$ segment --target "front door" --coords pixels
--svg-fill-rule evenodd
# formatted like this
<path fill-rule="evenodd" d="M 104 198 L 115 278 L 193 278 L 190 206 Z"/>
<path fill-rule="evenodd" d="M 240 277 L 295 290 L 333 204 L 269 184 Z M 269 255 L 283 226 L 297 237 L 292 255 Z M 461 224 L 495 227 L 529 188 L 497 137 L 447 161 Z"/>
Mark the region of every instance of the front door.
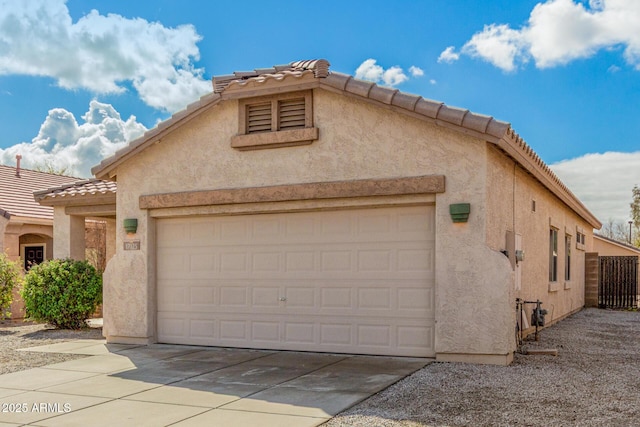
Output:
<path fill-rule="evenodd" d="M 44 262 L 44 246 L 40 245 L 34 245 L 32 246 L 25 246 L 24 249 L 25 253 L 24 260 L 24 268 L 27 272 L 32 266 Z"/>

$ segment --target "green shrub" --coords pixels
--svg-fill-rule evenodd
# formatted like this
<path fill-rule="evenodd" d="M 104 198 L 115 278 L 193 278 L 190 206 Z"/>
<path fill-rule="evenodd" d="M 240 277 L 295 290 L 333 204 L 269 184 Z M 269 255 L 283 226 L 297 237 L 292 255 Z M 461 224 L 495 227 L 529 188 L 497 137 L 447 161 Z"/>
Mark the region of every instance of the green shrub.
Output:
<path fill-rule="evenodd" d="M 86 326 L 85 320 L 90 317 L 102 300 L 102 278 L 100 273 L 86 261 L 79 261 L 68 259 L 54 259 L 32 267 L 26 275 L 22 292 L 27 316 L 33 320 L 47 322 L 59 328 L 70 329 L 79 329 Z"/>
<path fill-rule="evenodd" d="M 10 315 L 9 309 L 12 301 L 13 291 L 14 287 L 19 286 L 21 279 L 21 269 L 18 263 L 10 260 L 8 258 L 5 253 L 0 253 L 0 318 L 4 318 Z"/>

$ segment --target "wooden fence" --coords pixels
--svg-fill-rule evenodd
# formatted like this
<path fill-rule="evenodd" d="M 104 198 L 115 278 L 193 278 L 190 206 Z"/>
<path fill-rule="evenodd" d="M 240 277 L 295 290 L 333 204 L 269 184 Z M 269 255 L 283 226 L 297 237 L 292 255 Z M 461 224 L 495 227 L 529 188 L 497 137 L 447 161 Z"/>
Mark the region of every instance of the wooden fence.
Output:
<path fill-rule="evenodd" d="M 625 309 L 638 307 L 638 256 L 599 256 L 599 265 L 598 306 L 602 308 Z"/>

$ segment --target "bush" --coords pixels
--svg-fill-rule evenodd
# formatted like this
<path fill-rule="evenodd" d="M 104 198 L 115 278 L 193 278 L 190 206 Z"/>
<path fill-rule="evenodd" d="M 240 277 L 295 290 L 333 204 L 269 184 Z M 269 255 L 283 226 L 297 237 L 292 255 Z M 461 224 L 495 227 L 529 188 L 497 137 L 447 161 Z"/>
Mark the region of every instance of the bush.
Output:
<path fill-rule="evenodd" d="M 12 301 L 13 291 L 14 287 L 19 286 L 21 279 L 21 270 L 17 262 L 11 261 L 4 253 L 0 253 L 0 318 L 4 318 L 10 315 L 9 309 Z"/>
<path fill-rule="evenodd" d="M 26 275 L 22 292 L 27 316 L 33 320 L 46 322 L 59 328 L 70 329 L 78 329 L 86 327 L 85 320 L 90 317 L 102 300 L 102 278 L 100 273 L 86 261 L 78 261 L 70 259 L 54 259 L 32 267 Z"/>

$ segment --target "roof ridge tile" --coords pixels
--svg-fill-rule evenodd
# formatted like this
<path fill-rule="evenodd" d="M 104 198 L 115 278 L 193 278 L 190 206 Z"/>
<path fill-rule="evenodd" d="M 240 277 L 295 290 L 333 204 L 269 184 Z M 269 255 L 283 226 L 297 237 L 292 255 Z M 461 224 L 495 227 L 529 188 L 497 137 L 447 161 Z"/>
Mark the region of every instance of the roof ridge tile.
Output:
<path fill-rule="evenodd" d="M 356 94 L 364 97 L 368 97 L 371 89 L 376 83 L 353 79 L 348 80 L 344 90 L 348 92 Z"/>
<path fill-rule="evenodd" d="M 410 111 L 415 111 L 415 107 L 417 103 L 422 97 L 417 95 L 401 92 L 397 92 L 394 96 L 391 103 L 395 106 L 406 109 Z"/>
<path fill-rule="evenodd" d="M 394 89 L 374 84 L 371 89 L 369 98 L 376 100 L 388 105 L 391 105 L 394 96 L 399 89 Z"/>

